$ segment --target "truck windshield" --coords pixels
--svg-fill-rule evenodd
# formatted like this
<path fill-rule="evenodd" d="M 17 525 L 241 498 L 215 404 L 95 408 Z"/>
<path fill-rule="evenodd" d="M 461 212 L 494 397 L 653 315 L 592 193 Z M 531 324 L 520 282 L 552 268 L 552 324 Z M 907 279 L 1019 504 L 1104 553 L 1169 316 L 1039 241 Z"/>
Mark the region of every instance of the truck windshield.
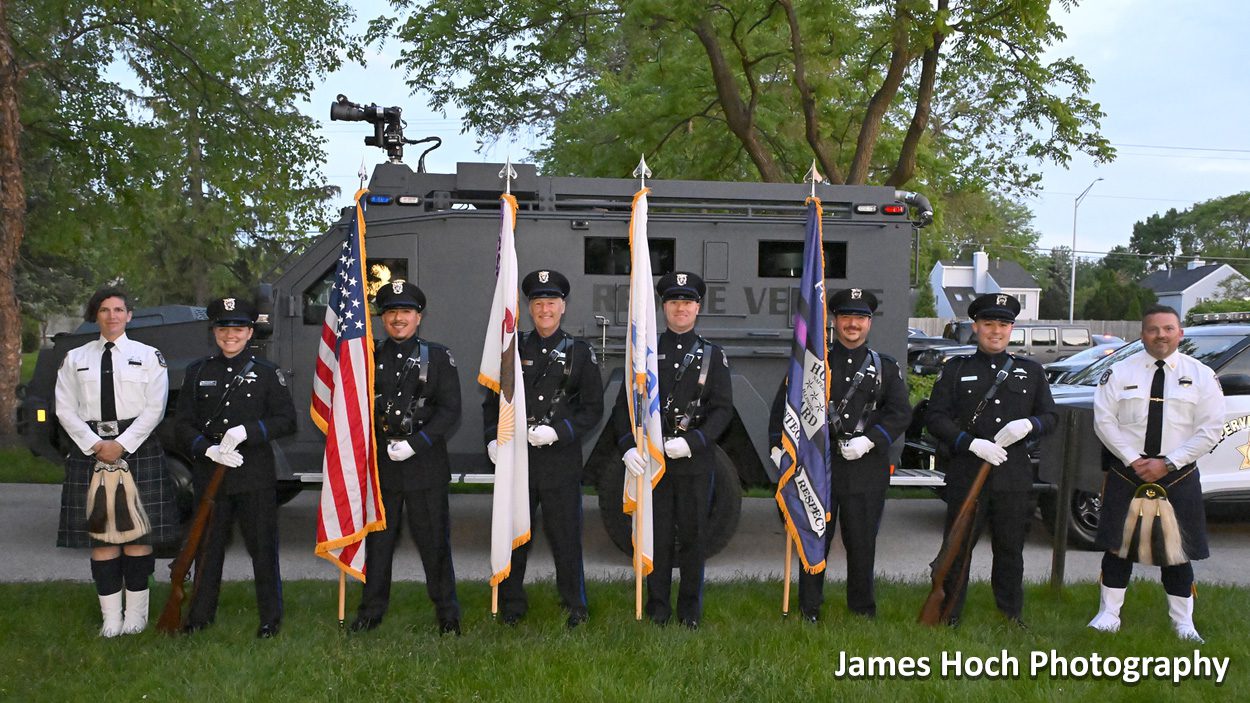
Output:
<path fill-rule="evenodd" d="M 1188 355 L 1210 366 L 1230 348 L 1244 339 L 1244 335 L 1217 335 L 1187 336 L 1180 342 L 1179 351 Z M 1112 354 L 1093 363 L 1067 380 L 1066 384 L 1092 386 L 1097 384 L 1103 372 L 1112 365 L 1142 349 L 1142 340 L 1137 340 L 1121 348 Z"/>

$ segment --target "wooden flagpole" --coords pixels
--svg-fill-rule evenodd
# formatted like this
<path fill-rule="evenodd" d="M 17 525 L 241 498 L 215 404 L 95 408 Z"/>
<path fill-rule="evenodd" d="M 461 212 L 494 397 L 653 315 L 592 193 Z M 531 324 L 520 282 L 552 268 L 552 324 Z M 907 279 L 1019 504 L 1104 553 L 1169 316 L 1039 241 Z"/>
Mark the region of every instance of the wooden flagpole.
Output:
<path fill-rule="evenodd" d="M 491 613 L 493 619 L 498 616 L 498 584 L 491 586 Z"/>
<path fill-rule="evenodd" d="M 783 595 L 782 612 L 783 617 L 788 616 L 790 601 L 790 595 L 792 568 L 793 538 L 787 529 L 784 565 Z"/>
<path fill-rule="evenodd" d="M 345 621 L 345 591 L 346 587 L 345 572 L 340 569 L 339 580 L 338 603 L 338 621 L 340 628 L 344 627 Z"/>
<path fill-rule="evenodd" d="M 634 560 L 635 582 L 635 619 L 641 621 L 643 614 L 643 565 L 641 547 L 643 543 L 642 525 L 645 473 L 636 477 L 636 481 L 634 521 Z M 649 453 L 645 453 L 645 442 L 642 425 L 640 423 L 635 425 L 634 433 L 637 450 L 642 453 L 649 467 L 650 461 Z M 637 412 L 635 416 L 641 418 L 641 403 Z"/>

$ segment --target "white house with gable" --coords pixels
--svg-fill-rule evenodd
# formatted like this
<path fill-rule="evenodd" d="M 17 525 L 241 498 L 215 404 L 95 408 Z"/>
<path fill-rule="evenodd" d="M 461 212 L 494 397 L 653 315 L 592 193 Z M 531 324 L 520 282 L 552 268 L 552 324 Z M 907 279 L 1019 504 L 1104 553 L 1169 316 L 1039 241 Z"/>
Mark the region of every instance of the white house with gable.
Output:
<path fill-rule="evenodd" d="M 1175 308 L 1183 318 L 1190 308 L 1205 300 L 1215 297 L 1221 293 L 1220 286 L 1227 280 L 1231 278 L 1246 282 L 1248 278 L 1227 264 L 1207 264 L 1201 260 L 1193 260 L 1183 269 L 1164 269 L 1153 272 L 1143 279 L 1140 285 L 1153 291 L 1156 295 L 1160 304 Z"/>
<path fill-rule="evenodd" d="M 1022 305 L 1019 320 L 1038 320 L 1038 310 L 1041 288 L 1037 281 L 1017 262 L 999 259 L 991 260 L 983 250 L 973 253 L 971 261 L 963 260 L 938 261 L 930 273 L 929 282 L 935 298 L 937 317 L 944 319 L 957 319 L 966 318 L 968 305 L 978 296 L 988 293 L 1008 293 L 1019 299 Z"/>

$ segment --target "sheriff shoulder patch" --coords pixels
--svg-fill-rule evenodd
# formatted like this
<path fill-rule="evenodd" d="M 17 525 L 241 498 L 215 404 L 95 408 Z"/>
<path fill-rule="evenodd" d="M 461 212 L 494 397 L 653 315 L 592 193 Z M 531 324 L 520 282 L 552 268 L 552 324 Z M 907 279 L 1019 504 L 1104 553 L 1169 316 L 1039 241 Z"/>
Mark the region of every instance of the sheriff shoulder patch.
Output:
<path fill-rule="evenodd" d="M 285 377 L 281 369 L 275 369 L 275 374 L 278 381 L 281 386 L 285 387 L 287 384 Z"/>
<path fill-rule="evenodd" d="M 449 348 L 446 352 L 448 361 L 451 367 L 455 368 L 456 364 L 455 360 Z"/>
<path fill-rule="evenodd" d="M 155 356 L 158 361 L 159 365 L 164 368 L 167 368 L 167 363 L 162 353 L 158 350 L 154 350 Z"/>
<path fill-rule="evenodd" d="M 1107 369 L 1102 375 L 1099 380 L 1099 385 L 1105 385 L 1110 379 L 1112 375 L 1112 369 Z"/>

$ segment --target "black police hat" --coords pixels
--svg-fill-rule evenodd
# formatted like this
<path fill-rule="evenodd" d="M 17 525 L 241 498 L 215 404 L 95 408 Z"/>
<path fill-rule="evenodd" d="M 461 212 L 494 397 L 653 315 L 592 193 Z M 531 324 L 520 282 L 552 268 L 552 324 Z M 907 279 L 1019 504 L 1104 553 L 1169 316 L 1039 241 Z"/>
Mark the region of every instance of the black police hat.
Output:
<path fill-rule="evenodd" d="M 214 326 L 252 326 L 256 321 L 258 312 L 254 304 L 247 299 L 232 297 L 222 297 L 213 300 L 208 306 L 207 311 L 208 316 Z"/>
<path fill-rule="evenodd" d="M 381 311 L 398 308 L 409 308 L 414 309 L 418 312 L 422 312 L 426 305 L 426 296 L 416 285 L 401 279 L 395 279 L 379 287 L 375 295 L 375 303 Z"/>
<path fill-rule="evenodd" d="M 530 300 L 542 298 L 566 298 L 570 290 L 570 283 L 566 276 L 557 271 L 551 270 L 536 270 L 525 276 L 521 283 L 522 293 Z"/>
<path fill-rule="evenodd" d="M 836 315 L 852 315 L 872 317 L 878 306 L 878 301 L 874 294 L 869 291 L 858 288 L 850 288 L 837 291 L 828 300 L 828 310 Z"/>
<path fill-rule="evenodd" d="M 706 285 L 699 275 L 689 272 L 678 272 L 667 273 L 658 280 L 656 288 L 664 303 L 673 300 L 686 300 L 701 301 L 706 294 Z"/>
<path fill-rule="evenodd" d="M 968 312 L 969 316 L 975 320 L 980 319 L 996 320 L 1014 323 L 1021 309 L 1021 305 L 1018 299 L 1010 294 L 1002 293 L 990 293 L 978 297 L 969 305 Z"/>

